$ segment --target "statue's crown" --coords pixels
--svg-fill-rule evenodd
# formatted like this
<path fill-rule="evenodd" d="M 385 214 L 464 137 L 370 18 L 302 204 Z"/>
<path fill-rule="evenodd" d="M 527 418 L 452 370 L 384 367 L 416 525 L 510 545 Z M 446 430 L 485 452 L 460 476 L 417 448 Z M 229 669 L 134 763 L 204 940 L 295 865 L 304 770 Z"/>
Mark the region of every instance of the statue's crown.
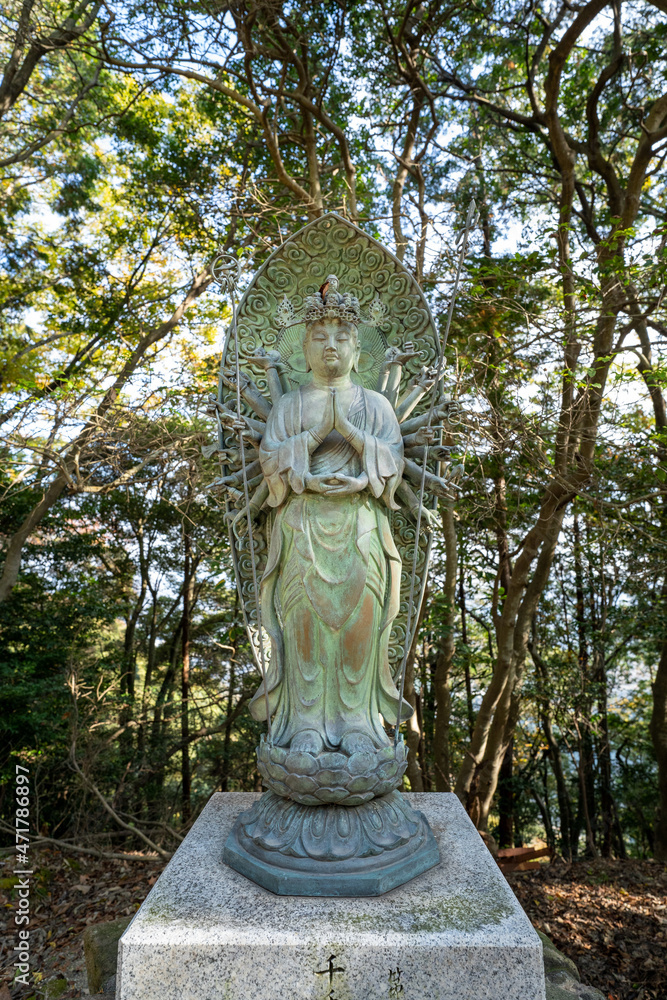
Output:
<path fill-rule="evenodd" d="M 303 323 L 308 323 L 327 318 L 337 318 L 348 321 L 356 325 L 378 325 L 384 317 L 386 310 L 376 293 L 368 317 L 362 316 L 358 298 L 348 292 L 342 293 L 338 292 L 339 280 L 335 274 L 330 274 L 317 292 L 305 297 L 303 309 L 298 315 L 286 294 L 276 312 L 276 320 L 279 326 L 284 328 Z"/>
<path fill-rule="evenodd" d="M 304 322 L 311 322 L 326 318 L 337 318 L 350 321 L 358 326 L 361 321 L 361 315 L 358 298 L 348 293 L 339 294 L 338 289 L 339 281 L 336 275 L 330 274 L 318 292 L 305 298 L 304 307 Z"/>

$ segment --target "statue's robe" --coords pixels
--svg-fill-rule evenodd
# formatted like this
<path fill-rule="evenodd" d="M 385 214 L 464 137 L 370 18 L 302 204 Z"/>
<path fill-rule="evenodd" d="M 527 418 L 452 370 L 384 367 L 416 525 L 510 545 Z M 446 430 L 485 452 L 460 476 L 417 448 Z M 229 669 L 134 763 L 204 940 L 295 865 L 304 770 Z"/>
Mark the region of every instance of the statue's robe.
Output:
<path fill-rule="evenodd" d="M 311 456 L 308 449 L 308 428 L 321 422 L 302 390 L 286 393 L 272 409 L 260 447 L 260 460 L 269 491 L 269 506 L 279 508 L 272 527 L 268 559 L 262 582 L 262 622 L 272 642 L 266 682 L 275 744 L 285 746 L 302 730 L 317 730 L 330 750 L 337 748 L 346 732 L 365 732 L 377 747 L 388 744 L 380 717 L 393 726 L 397 719 L 399 695 L 389 669 L 388 648 L 391 626 L 399 608 L 401 560 L 391 533 L 387 507 L 395 509 L 393 496 L 403 471 L 402 440 L 397 418 L 389 402 L 380 393 L 357 387 L 347 418 L 364 435 L 361 455 L 334 430 Z M 326 496 L 305 490 L 306 475 L 358 475 L 364 470 L 369 486 L 350 496 Z M 263 683 L 251 702 L 251 713 L 256 720 L 266 720 L 266 698 Z M 401 720 L 409 718 L 413 709 L 403 700 Z"/>

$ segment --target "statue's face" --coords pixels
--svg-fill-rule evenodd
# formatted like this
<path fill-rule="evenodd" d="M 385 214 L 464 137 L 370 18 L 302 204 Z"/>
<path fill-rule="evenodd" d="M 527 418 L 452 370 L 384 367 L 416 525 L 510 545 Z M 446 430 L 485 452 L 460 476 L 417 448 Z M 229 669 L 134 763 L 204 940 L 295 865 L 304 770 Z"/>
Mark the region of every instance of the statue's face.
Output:
<path fill-rule="evenodd" d="M 349 375 L 355 365 L 359 352 L 357 329 L 350 321 L 335 318 L 325 318 L 308 324 L 304 344 L 304 353 L 308 364 L 315 375 L 325 379 Z"/>

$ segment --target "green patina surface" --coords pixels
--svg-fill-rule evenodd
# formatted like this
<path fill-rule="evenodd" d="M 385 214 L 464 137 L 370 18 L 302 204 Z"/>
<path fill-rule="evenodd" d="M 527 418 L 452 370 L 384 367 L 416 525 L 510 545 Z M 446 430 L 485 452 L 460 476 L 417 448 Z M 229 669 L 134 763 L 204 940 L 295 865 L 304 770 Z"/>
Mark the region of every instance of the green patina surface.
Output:
<path fill-rule="evenodd" d="M 407 932 L 419 932 L 436 933 L 451 930 L 470 932 L 492 924 L 498 924 L 511 915 L 514 909 L 506 899 L 487 896 L 483 898 L 460 894 L 451 896 L 443 904 L 416 905 L 395 910 L 383 911 L 381 920 L 376 916 L 364 914 L 345 914 L 340 916 L 341 924 L 350 929 Z"/>
<path fill-rule="evenodd" d="M 141 917 L 142 921 L 151 922 L 156 922 L 171 921 L 177 917 L 177 910 L 175 906 L 164 898 L 157 897 L 144 904 L 141 913 Z"/>
<path fill-rule="evenodd" d="M 341 913 L 335 917 L 341 928 L 364 931 L 375 930 L 405 932 L 419 932 L 436 933 L 451 930 L 473 931 L 492 924 L 498 924 L 511 915 L 514 910 L 508 900 L 499 896 L 488 895 L 483 897 L 458 894 L 449 897 L 440 905 L 434 903 L 422 905 L 404 906 L 399 909 L 390 908 L 383 910 L 381 920 L 378 915 L 359 913 Z M 165 899 L 150 900 L 141 913 L 141 921 L 157 923 L 173 921 L 177 916 L 176 907 Z"/>

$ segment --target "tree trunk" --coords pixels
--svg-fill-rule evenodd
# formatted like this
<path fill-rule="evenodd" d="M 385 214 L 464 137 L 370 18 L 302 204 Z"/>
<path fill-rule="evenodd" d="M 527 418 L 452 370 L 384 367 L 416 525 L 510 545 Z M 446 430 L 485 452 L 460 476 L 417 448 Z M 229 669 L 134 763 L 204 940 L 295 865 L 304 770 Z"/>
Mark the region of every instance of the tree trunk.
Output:
<path fill-rule="evenodd" d="M 560 750 L 553 734 L 550 721 L 545 719 L 543 723 L 543 729 L 549 748 L 549 759 L 556 783 L 559 812 L 560 832 L 560 842 L 561 854 L 566 861 L 573 861 L 574 852 L 572 841 L 572 827 L 573 821 L 571 800 L 563 772 L 562 761 Z"/>
<path fill-rule="evenodd" d="M 592 650 L 592 668 L 591 672 L 597 705 L 597 718 L 594 730 L 594 746 L 597 763 L 596 771 L 598 778 L 600 818 L 600 832 L 599 845 L 601 856 L 611 858 L 615 829 L 615 812 L 612 794 L 612 774 L 608 719 L 608 703 L 605 646 L 607 615 L 607 600 L 604 546 L 600 537 L 598 552 L 598 572 L 597 589 L 593 577 L 593 550 L 590 517 L 585 521 L 588 556 L 588 597 Z"/>
<path fill-rule="evenodd" d="M 586 610 L 584 584 L 584 573 L 582 543 L 579 516 L 575 511 L 573 522 L 573 548 L 575 572 L 575 592 L 576 596 L 575 615 L 578 638 L 578 656 L 580 692 L 576 724 L 578 743 L 579 813 L 579 828 L 584 827 L 588 854 L 597 858 L 596 833 L 596 800 L 594 774 L 595 764 L 590 720 L 592 712 L 591 681 L 589 666 L 589 654 L 588 631 L 592 623 L 586 622 Z"/>
<path fill-rule="evenodd" d="M 532 625 L 529 649 L 535 665 L 538 691 L 538 710 L 541 726 L 549 749 L 548 755 L 556 783 L 559 812 L 561 854 L 566 861 L 571 861 L 573 856 L 572 839 L 572 805 L 563 770 L 560 748 L 553 732 L 551 714 L 551 705 L 548 681 L 548 666 L 539 653 L 537 647 L 537 625 L 535 617 Z"/>
<path fill-rule="evenodd" d="M 658 805 L 653 840 L 653 849 L 656 860 L 667 862 L 667 635 L 663 634 L 662 649 L 655 677 L 652 683 L 653 704 L 649 730 L 658 766 Z M 655 453 L 663 469 L 667 461 L 667 401 L 663 392 L 663 383 L 659 367 L 654 369 L 650 340 L 645 317 L 638 301 L 632 303 L 636 330 L 642 347 L 638 367 L 650 395 L 654 413 L 657 445 Z M 667 536 L 667 496 L 663 488 L 663 496 L 660 503 L 660 531 L 663 541 Z M 661 606 L 658 610 L 665 621 L 667 614 L 667 577 L 663 583 Z"/>
<path fill-rule="evenodd" d="M 232 712 L 236 681 L 236 668 L 238 652 L 237 625 L 236 619 L 238 614 L 239 601 L 237 588 L 235 588 L 235 612 L 234 617 L 232 647 L 229 663 L 230 663 L 229 682 L 224 734 L 220 786 L 220 790 L 224 792 L 228 790 L 228 784 L 231 767 L 230 757 L 231 735 L 233 724 L 233 717 Z"/>
<path fill-rule="evenodd" d="M 530 784 L 532 793 L 539 810 L 545 829 L 546 837 L 548 846 L 553 849 L 555 843 L 555 839 L 549 807 L 546 784 L 544 790 L 544 795 L 541 795 L 534 782 Z"/>
<path fill-rule="evenodd" d="M 650 725 L 650 733 L 658 766 L 658 804 L 654 835 L 654 850 L 656 860 L 667 862 L 667 642 L 665 640 L 654 680 L 652 684 L 653 704 Z"/>
<path fill-rule="evenodd" d="M 514 736 L 512 735 L 507 747 L 500 769 L 498 788 L 498 809 L 499 813 L 498 844 L 500 848 L 510 848 L 514 846 L 513 825 L 514 801 L 513 778 L 513 768 Z"/>
<path fill-rule="evenodd" d="M 419 761 L 419 749 L 421 734 L 417 710 L 417 698 L 414 684 L 415 674 L 415 661 L 417 637 L 423 613 L 420 611 L 419 619 L 414 634 L 406 665 L 406 672 L 404 692 L 404 697 L 413 708 L 413 714 L 407 721 L 406 726 L 405 737 L 408 749 L 408 763 L 406 772 L 412 792 L 424 792 L 422 772 Z"/>
<path fill-rule="evenodd" d="M 597 679 L 598 701 L 597 758 L 597 767 L 599 778 L 601 835 L 600 848 L 602 857 L 612 857 L 612 841 L 614 836 L 615 812 L 612 794 L 611 753 L 609 737 L 607 699 L 606 669 L 602 650 L 594 652 L 594 673 Z"/>
<path fill-rule="evenodd" d="M 461 640 L 465 657 L 464 660 L 464 674 L 466 693 L 466 706 L 469 738 L 472 740 L 475 720 L 474 715 L 470 666 L 470 659 L 468 646 L 466 605 L 464 581 L 464 567 L 462 560 L 460 569 L 459 586 L 458 594 L 459 596 L 459 607 L 461 618 Z"/>
<path fill-rule="evenodd" d="M 434 676 L 435 717 L 433 754 L 434 758 L 435 784 L 437 792 L 451 792 L 451 771 L 449 741 L 449 731 L 451 708 L 451 697 L 449 685 L 449 677 L 455 650 L 455 634 L 457 559 L 457 541 L 453 505 L 447 502 L 442 508 L 442 523 L 445 552 L 445 578 L 444 583 L 445 615 L 443 623 L 443 633 L 436 656 Z"/>
<path fill-rule="evenodd" d="M 192 542 L 189 530 L 186 526 L 184 530 L 184 572 L 183 595 L 183 622 L 181 634 L 182 644 L 181 703 L 182 776 L 182 789 L 181 799 L 183 824 L 187 824 L 191 818 L 191 772 L 189 754 L 189 706 L 190 684 L 190 635 L 193 576 L 191 563 L 192 549 Z"/>
<path fill-rule="evenodd" d="M 419 736 L 417 756 L 422 778 L 422 787 L 423 791 L 430 791 L 430 777 L 429 779 L 426 757 L 426 746 L 423 714 L 424 690 L 422 685 L 422 692 L 415 692 L 415 706 Z"/>
<path fill-rule="evenodd" d="M 579 801 L 580 805 L 579 809 L 581 820 L 579 825 L 584 827 L 586 838 L 586 846 L 587 854 L 594 858 L 599 857 L 595 837 L 595 793 L 593 777 L 594 764 L 593 747 L 588 720 L 579 720 L 578 731 L 579 735 L 578 746 L 578 769 L 580 797 Z"/>
<path fill-rule="evenodd" d="M 491 682 L 484 695 L 477 717 L 472 741 L 458 776 L 455 790 L 479 830 L 485 830 L 497 783 L 501 764 L 519 714 L 523 667 L 528 647 L 531 624 L 550 572 L 566 506 L 562 505 L 540 518 L 540 532 L 536 527 L 531 530 L 515 563 L 501 612 L 496 621 L 497 655 Z M 531 536 L 538 547 L 534 551 L 530 540 Z M 537 543 L 536 534 L 543 535 L 542 541 Z M 531 578 L 530 570 L 536 558 L 535 567 Z"/>

